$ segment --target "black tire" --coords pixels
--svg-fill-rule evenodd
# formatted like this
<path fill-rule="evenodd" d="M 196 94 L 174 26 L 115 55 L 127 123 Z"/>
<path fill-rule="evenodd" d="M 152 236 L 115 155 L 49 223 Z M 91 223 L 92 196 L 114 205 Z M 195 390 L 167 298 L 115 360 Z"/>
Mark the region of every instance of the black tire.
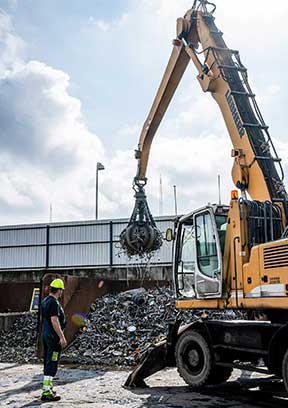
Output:
<path fill-rule="evenodd" d="M 179 337 L 176 346 L 175 354 L 177 370 L 179 374 L 189 386 L 195 389 L 208 384 L 210 379 L 213 365 L 213 360 L 210 348 L 206 340 L 198 331 L 188 330 Z"/>
<path fill-rule="evenodd" d="M 214 385 L 222 384 L 223 383 L 227 381 L 230 377 L 232 373 L 233 369 L 228 367 L 214 366 L 211 371 L 211 373 L 209 379 L 209 384 Z"/>
<path fill-rule="evenodd" d="M 288 350 L 287 350 L 284 356 L 282 364 L 282 375 L 284 384 L 287 392 L 288 392 Z"/>

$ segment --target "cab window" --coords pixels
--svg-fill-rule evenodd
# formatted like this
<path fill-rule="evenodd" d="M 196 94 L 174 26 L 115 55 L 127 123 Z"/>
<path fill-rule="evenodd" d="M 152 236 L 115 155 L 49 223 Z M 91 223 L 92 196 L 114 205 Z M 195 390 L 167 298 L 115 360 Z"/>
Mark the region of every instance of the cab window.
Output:
<path fill-rule="evenodd" d="M 215 273 L 219 267 L 219 263 L 217 254 L 217 250 L 216 239 L 211 216 L 210 212 L 206 212 L 200 214 L 195 217 L 195 227 L 197 234 L 196 242 L 197 252 L 197 261 L 198 267 L 201 273 L 209 277 L 214 277 Z"/>
<path fill-rule="evenodd" d="M 222 255 L 223 257 L 224 255 L 225 244 L 227 225 L 227 216 L 225 215 L 216 215 L 215 217 L 220 244 Z"/>
<path fill-rule="evenodd" d="M 182 226 L 180 249 L 178 261 L 178 269 L 177 273 L 178 279 L 178 288 L 179 292 L 182 296 L 189 297 L 195 297 L 194 284 L 195 275 L 194 277 L 195 267 L 195 251 L 194 230 L 194 226 L 187 224 Z"/>

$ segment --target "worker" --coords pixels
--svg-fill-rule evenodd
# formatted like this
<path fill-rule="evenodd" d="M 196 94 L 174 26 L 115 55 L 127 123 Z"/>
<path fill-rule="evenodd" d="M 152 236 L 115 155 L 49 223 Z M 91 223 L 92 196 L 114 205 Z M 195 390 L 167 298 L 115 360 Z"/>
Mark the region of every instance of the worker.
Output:
<path fill-rule="evenodd" d="M 64 283 L 62 279 L 57 278 L 52 281 L 50 285 L 50 294 L 41 302 L 42 330 L 42 337 L 44 353 L 44 369 L 43 388 L 41 400 L 44 401 L 59 401 L 60 398 L 53 389 L 53 378 L 56 374 L 61 350 L 66 347 L 67 342 L 63 331 L 66 325 L 65 315 L 62 307 L 59 302 L 64 290 Z"/>

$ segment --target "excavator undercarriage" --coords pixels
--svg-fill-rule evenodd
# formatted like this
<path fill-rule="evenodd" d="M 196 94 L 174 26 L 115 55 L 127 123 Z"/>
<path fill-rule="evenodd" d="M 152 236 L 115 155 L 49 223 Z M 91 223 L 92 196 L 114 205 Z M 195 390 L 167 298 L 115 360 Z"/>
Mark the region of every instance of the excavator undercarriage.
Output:
<path fill-rule="evenodd" d="M 179 374 L 189 386 L 196 389 L 205 385 L 222 383 L 228 380 L 234 368 L 274 375 L 285 378 L 287 383 L 288 353 L 285 338 L 288 334 L 287 324 L 264 321 L 235 320 L 231 321 L 200 320 L 179 328 L 180 321 L 170 325 L 167 340 L 157 345 L 147 353 L 142 362 L 129 376 L 124 385 L 129 388 L 146 386 L 145 379 L 163 369 L 169 367 L 177 367 Z"/>

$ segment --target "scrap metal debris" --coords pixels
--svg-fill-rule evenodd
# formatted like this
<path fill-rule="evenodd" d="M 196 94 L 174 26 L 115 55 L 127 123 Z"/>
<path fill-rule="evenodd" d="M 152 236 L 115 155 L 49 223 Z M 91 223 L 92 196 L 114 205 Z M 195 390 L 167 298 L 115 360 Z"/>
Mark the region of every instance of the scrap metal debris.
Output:
<path fill-rule="evenodd" d="M 37 314 L 33 313 L 20 315 L 13 323 L 9 330 L 0 332 L 0 362 L 26 363 L 31 362 L 29 363 L 37 362 L 36 351 L 37 323 Z"/>
<path fill-rule="evenodd" d="M 176 317 L 180 315 L 184 323 L 200 318 L 202 312 L 188 311 L 177 311 L 174 304 L 173 291 L 167 288 L 152 289 L 147 291 L 142 288 L 128 291 L 114 295 L 108 294 L 101 298 L 96 299 L 95 303 L 91 306 L 91 312 L 87 320 L 87 328 L 73 343 L 64 354 L 62 361 L 73 363 L 106 366 L 132 366 L 138 363 L 141 358 L 151 346 L 166 338 L 168 327 L 168 322 L 175 321 Z M 210 318 L 232 319 L 237 316 L 233 311 L 219 312 L 206 312 Z"/>
<path fill-rule="evenodd" d="M 101 298 L 96 299 L 95 303 L 91 307 L 91 312 L 88 318 L 88 322 L 87 329 L 76 339 L 68 350 L 64 354 L 68 361 L 75 363 L 114 366 L 130 366 L 135 364 L 146 349 L 166 336 L 167 326 L 167 321 L 176 319 L 176 312 L 173 299 L 172 291 L 168 289 L 158 289 L 146 291 L 145 289 L 141 288 L 128 291 L 118 294 L 108 294 Z"/>
<path fill-rule="evenodd" d="M 175 321 L 177 316 L 186 322 L 200 318 L 203 312 L 198 311 L 177 311 L 174 304 L 173 291 L 168 288 L 162 288 L 147 290 L 140 288 L 116 294 L 108 294 L 95 300 L 87 317 L 82 319 L 86 326 L 80 330 L 79 334 L 76 338 L 64 352 L 61 359 L 62 363 L 104 366 L 131 366 L 136 365 L 149 348 L 166 337 L 168 329 L 168 322 Z M 19 317 L 8 331 L 0 333 L 0 362 L 37 362 L 36 351 L 37 318 L 36 314 L 27 314 Z M 243 318 L 242 312 L 224 311 L 205 312 L 210 319 L 228 319 Z"/>

